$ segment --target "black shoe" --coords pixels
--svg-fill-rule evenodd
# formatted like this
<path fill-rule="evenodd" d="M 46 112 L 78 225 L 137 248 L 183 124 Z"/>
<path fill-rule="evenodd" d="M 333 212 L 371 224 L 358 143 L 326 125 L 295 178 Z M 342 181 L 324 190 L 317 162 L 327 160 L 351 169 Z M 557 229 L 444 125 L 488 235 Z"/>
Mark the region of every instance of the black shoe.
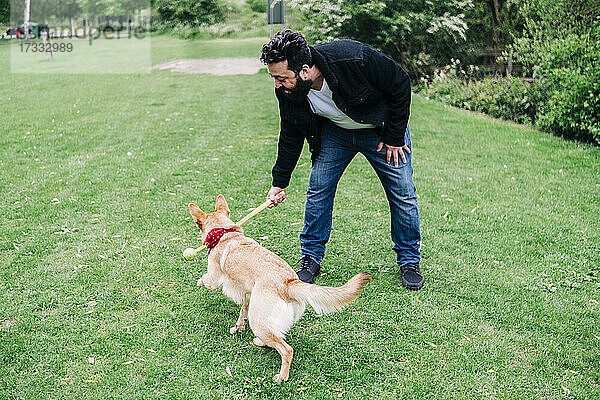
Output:
<path fill-rule="evenodd" d="M 320 269 L 320 264 L 315 261 L 310 257 L 306 255 L 303 255 L 300 261 L 300 267 L 296 272 L 300 280 L 307 283 L 313 283 L 315 276 L 319 275 Z"/>
<path fill-rule="evenodd" d="M 403 286 L 409 290 L 415 291 L 421 289 L 423 285 L 424 280 L 421 274 L 418 263 L 411 263 L 401 266 Z"/>

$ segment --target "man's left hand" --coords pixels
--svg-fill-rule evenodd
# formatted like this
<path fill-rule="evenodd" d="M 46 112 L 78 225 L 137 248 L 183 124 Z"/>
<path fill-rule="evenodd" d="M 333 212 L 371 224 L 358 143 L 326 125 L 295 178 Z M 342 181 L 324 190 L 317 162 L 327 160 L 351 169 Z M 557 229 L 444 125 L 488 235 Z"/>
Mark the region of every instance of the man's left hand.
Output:
<path fill-rule="evenodd" d="M 410 148 L 406 145 L 401 147 L 391 146 L 386 144 L 380 141 L 377 148 L 377 153 L 385 146 L 387 149 L 387 155 L 386 157 L 387 163 L 391 163 L 391 159 L 393 155 L 393 157 L 395 166 L 398 167 L 398 158 L 399 156 L 403 163 L 407 163 L 406 157 L 404 153 L 410 154 L 411 152 Z"/>

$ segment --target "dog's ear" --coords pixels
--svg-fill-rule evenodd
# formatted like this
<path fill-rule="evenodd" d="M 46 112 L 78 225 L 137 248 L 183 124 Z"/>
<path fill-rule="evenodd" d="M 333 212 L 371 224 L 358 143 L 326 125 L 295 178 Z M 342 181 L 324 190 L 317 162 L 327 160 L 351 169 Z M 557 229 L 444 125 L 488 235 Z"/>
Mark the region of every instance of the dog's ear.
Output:
<path fill-rule="evenodd" d="M 191 215 L 194 221 L 198 227 L 202 230 L 206 217 L 207 214 L 202 211 L 198 206 L 191 202 L 188 206 Z"/>
<path fill-rule="evenodd" d="M 216 202 L 215 211 L 218 212 L 224 213 L 227 217 L 229 217 L 230 211 L 228 207 L 227 203 L 223 195 L 220 194 L 217 198 Z"/>

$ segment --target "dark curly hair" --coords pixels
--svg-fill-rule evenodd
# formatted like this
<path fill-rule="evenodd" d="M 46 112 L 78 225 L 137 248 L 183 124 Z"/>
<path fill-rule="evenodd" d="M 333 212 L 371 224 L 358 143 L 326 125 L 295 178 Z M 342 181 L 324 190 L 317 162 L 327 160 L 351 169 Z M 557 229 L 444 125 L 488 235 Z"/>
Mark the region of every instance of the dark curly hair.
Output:
<path fill-rule="evenodd" d="M 269 64 L 279 62 L 284 60 L 288 60 L 288 68 L 297 74 L 301 70 L 303 65 L 313 66 L 313 62 L 310 50 L 306 41 L 302 34 L 298 32 L 286 29 L 275 34 L 268 43 L 263 46 L 260 60 L 265 64 Z"/>

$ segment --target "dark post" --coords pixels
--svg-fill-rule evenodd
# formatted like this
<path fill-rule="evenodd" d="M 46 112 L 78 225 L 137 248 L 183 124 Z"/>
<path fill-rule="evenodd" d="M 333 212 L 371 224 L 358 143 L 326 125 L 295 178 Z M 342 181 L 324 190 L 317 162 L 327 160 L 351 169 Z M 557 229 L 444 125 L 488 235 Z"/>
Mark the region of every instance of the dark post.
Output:
<path fill-rule="evenodd" d="M 273 24 L 281 24 L 283 30 L 285 21 L 284 8 L 284 4 L 283 0 L 267 0 L 267 22 L 270 26 L 270 30 L 271 38 L 273 35 Z"/>

